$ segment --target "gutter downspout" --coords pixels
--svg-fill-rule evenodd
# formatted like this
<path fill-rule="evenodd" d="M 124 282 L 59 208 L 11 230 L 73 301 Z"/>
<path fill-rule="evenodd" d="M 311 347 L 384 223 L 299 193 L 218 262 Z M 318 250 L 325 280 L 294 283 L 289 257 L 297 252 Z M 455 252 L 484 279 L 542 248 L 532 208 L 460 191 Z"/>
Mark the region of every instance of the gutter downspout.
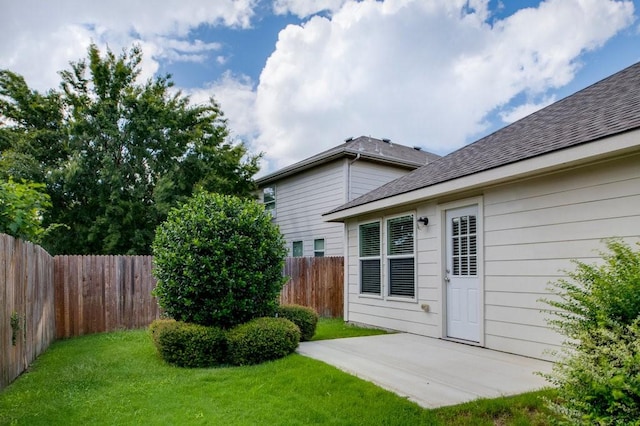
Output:
<path fill-rule="evenodd" d="M 351 165 L 360 159 L 362 153 L 358 153 L 356 157 L 348 163 L 348 170 L 347 185 L 346 198 L 348 198 L 344 201 L 347 202 L 351 201 Z"/>
<path fill-rule="evenodd" d="M 344 261 L 343 282 L 343 320 L 348 323 L 349 319 L 349 265 L 347 260 L 349 259 L 348 239 L 348 234 L 347 224 L 343 223 L 343 230 L 344 251 L 343 256 Z M 351 166 L 360 159 L 362 153 L 358 153 L 355 158 L 347 163 L 347 186 L 345 203 L 351 201 Z"/>

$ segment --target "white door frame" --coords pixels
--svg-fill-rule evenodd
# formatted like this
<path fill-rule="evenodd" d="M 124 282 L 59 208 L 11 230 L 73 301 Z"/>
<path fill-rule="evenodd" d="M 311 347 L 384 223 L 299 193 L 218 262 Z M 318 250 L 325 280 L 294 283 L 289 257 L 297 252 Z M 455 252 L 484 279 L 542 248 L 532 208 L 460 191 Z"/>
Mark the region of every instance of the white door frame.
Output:
<path fill-rule="evenodd" d="M 447 225 L 446 214 L 448 210 L 452 210 L 467 207 L 477 206 L 478 215 L 477 220 L 477 243 L 479 294 L 479 342 L 464 342 L 470 344 L 485 345 L 485 318 L 484 263 L 484 227 L 483 198 L 480 196 L 437 205 L 438 212 L 438 216 L 442 225 L 440 231 L 440 244 L 438 244 L 440 264 L 441 301 L 440 310 L 442 317 L 440 324 L 440 334 L 443 339 L 450 339 L 447 335 L 447 284 L 445 280 L 446 276 L 447 260 Z"/>

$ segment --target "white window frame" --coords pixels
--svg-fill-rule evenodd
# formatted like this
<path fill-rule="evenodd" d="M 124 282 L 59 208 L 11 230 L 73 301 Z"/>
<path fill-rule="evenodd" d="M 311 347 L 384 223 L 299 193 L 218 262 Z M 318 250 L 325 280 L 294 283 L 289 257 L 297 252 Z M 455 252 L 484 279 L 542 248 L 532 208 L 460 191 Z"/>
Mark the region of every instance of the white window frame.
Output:
<path fill-rule="evenodd" d="M 276 218 L 277 206 L 277 193 L 276 186 L 274 183 L 273 185 L 267 186 L 262 189 L 262 199 L 265 210 L 269 212 L 272 217 Z M 271 190 L 273 193 L 272 195 L 273 199 L 267 202 L 265 199 L 265 197 L 267 190 Z"/>
<path fill-rule="evenodd" d="M 315 239 L 314 240 L 314 247 L 313 245 L 314 251 L 314 257 L 324 257 L 325 255 L 325 245 L 326 243 L 324 238 L 317 238 Z M 320 249 L 317 248 L 317 244 L 318 242 L 322 242 L 322 248 Z"/>
<path fill-rule="evenodd" d="M 413 301 L 417 301 L 417 260 L 416 251 L 417 243 L 416 220 L 416 216 L 415 212 L 406 212 L 384 218 L 384 229 L 383 227 L 384 236 L 383 240 L 384 244 L 383 252 L 384 258 L 384 272 L 385 296 L 388 300 Z M 394 254 L 390 254 L 389 239 L 389 222 L 402 217 L 411 217 L 412 241 L 412 249 L 411 253 Z M 395 294 L 391 294 L 391 264 L 394 259 L 413 259 L 413 293 L 411 296 Z"/>
<path fill-rule="evenodd" d="M 304 257 L 304 242 L 301 240 L 294 240 L 296 241 L 292 241 L 292 257 Z M 297 244 L 299 244 L 302 250 L 300 255 L 296 255 L 295 250 L 295 248 Z"/>
<path fill-rule="evenodd" d="M 383 298 L 384 290 L 384 283 L 383 274 L 384 268 L 382 260 L 383 244 L 383 231 L 382 227 L 383 223 L 382 219 L 378 219 L 365 222 L 358 223 L 358 268 L 359 272 L 358 285 L 358 292 L 361 297 Z M 378 255 L 374 256 L 361 256 L 362 252 L 361 227 L 373 224 L 377 224 L 379 233 L 378 251 Z M 367 292 L 363 292 L 362 286 L 363 270 L 363 261 L 369 261 L 372 260 L 377 260 L 379 265 L 379 293 Z"/>

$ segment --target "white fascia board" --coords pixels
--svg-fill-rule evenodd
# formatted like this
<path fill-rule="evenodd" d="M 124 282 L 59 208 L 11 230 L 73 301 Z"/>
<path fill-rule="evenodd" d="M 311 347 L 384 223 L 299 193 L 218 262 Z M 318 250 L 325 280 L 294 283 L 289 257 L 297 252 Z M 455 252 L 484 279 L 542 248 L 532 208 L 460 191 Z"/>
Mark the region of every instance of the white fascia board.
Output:
<path fill-rule="evenodd" d="M 394 196 L 375 201 L 333 213 L 322 215 L 325 222 L 341 222 L 350 218 L 377 211 L 423 201 L 458 192 L 467 191 L 536 175 L 543 174 L 611 157 L 615 157 L 630 152 L 640 150 L 640 128 L 603 139 L 552 152 L 539 156 L 473 174 Z"/>
<path fill-rule="evenodd" d="M 255 182 L 259 187 L 276 181 L 305 171 L 312 168 L 328 163 L 345 155 L 345 151 L 341 150 L 326 156 L 304 160 L 276 171 L 260 178 L 256 179 Z"/>
<path fill-rule="evenodd" d="M 281 169 L 269 174 L 256 179 L 255 182 L 259 188 L 277 181 L 303 172 L 315 167 L 320 166 L 341 158 L 356 158 L 359 154 L 361 159 L 383 164 L 394 166 L 410 170 L 415 170 L 421 166 L 413 162 L 395 158 L 388 158 L 373 154 L 342 149 L 329 155 L 315 158 L 307 159 Z"/>

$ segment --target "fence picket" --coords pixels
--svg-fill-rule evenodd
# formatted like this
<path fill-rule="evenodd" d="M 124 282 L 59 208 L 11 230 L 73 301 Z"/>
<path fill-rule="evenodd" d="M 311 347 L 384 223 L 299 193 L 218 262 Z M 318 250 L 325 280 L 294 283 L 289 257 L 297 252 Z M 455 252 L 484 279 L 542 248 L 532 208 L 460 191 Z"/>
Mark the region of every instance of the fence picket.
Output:
<path fill-rule="evenodd" d="M 0 233 L 0 277 L 4 282 L 0 290 L 0 389 L 4 388 L 27 368 L 35 358 L 47 348 L 54 339 L 55 311 L 53 296 L 53 258 L 39 247 L 31 243 L 21 241 Z M 12 317 L 17 319 L 18 330 L 15 336 L 15 346 L 13 342 Z"/>
<path fill-rule="evenodd" d="M 324 317 L 341 317 L 343 313 L 343 295 L 344 259 L 340 257 L 294 257 L 286 259 L 284 271 L 284 275 L 290 277 L 289 281 L 285 284 L 280 297 L 280 304 L 297 304 L 311 307 Z"/>

